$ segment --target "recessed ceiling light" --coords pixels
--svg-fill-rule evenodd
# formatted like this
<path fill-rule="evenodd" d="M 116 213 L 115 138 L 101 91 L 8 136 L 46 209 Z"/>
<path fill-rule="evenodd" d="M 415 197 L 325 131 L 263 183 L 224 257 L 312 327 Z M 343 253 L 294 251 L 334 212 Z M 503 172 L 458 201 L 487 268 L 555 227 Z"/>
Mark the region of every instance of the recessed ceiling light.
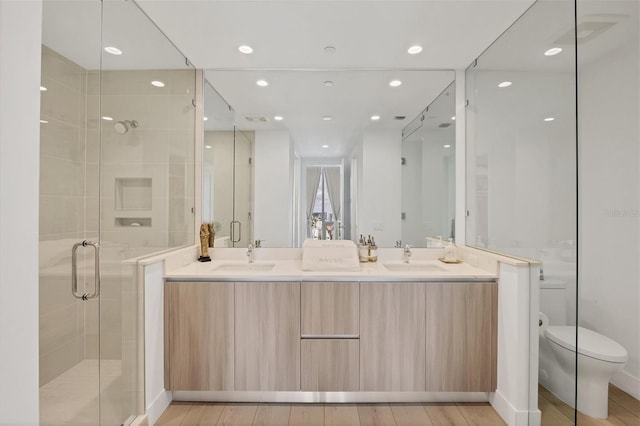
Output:
<path fill-rule="evenodd" d="M 281 116 L 274 116 L 274 120 L 278 121 L 282 121 L 283 119 L 283 117 Z"/>
<path fill-rule="evenodd" d="M 419 53 L 423 50 L 421 46 L 417 45 L 414 45 L 409 48 L 407 52 L 412 55 L 418 54 Z"/>
<path fill-rule="evenodd" d="M 208 121 L 208 117 L 204 116 L 203 119 L 204 121 Z"/>
<path fill-rule="evenodd" d="M 399 80 L 393 80 L 388 84 L 392 87 L 397 87 L 401 85 L 403 83 Z"/>
<path fill-rule="evenodd" d="M 151 84 L 156 87 L 163 87 L 165 86 L 164 82 L 156 80 L 152 81 L 151 80 Z"/>
<path fill-rule="evenodd" d="M 238 47 L 239 52 L 243 53 L 244 54 L 249 54 L 253 53 L 253 48 L 247 45 L 242 45 Z"/>
<path fill-rule="evenodd" d="M 324 48 L 324 52 L 327 54 L 331 54 L 335 53 L 336 49 L 334 46 L 327 46 Z"/>
<path fill-rule="evenodd" d="M 374 115 L 369 118 L 373 121 L 376 121 L 380 119 L 380 116 L 378 115 Z"/>
<path fill-rule="evenodd" d="M 457 119 L 455 118 L 457 117 L 453 116 L 452 115 L 451 120 L 455 121 Z"/>
<path fill-rule="evenodd" d="M 512 85 L 512 82 L 508 81 L 505 81 L 498 84 L 498 87 L 503 88 L 504 88 L 508 87 Z"/>
<path fill-rule="evenodd" d="M 113 118 L 109 116 L 102 116 L 102 119 L 106 121 L 113 121 Z"/>
<path fill-rule="evenodd" d="M 324 86 L 329 87 L 333 86 L 334 82 L 329 80 L 325 81 L 323 83 Z"/>
<path fill-rule="evenodd" d="M 205 148 L 210 149 L 213 147 L 210 145 L 205 145 Z"/>
<path fill-rule="evenodd" d="M 444 144 L 444 148 L 449 148 L 452 146 L 450 144 L 446 144 L 445 146 Z"/>
<path fill-rule="evenodd" d="M 332 117 L 330 116 L 324 116 L 323 115 L 322 120 L 327 121 L 333 120 L 332 119 Z"/>
<path fill-rule="evenodd" d="M 320 146 L 323 148 L 328 148 L 329 146 L 325 144 L 325 145 Z"/>
<path fill-rule="evenodd" d="M 40 86 L 40 91 L 47 91 L 48 89 L 46 87 L 42 86 Z"/>
<path fill-rule="evenodd" d="M 115 47 L 111 46 L 109 46 L 104 48 L 104 50 L 108 53 L 114 55 L 121 55 L 123 52 L 119 49 Z"/>
<path fill-rule="evenodd" d="M 553 56 L 558 54 L 562 52 L 562 48 L 556 47 L 555 47 L 545 51 L 544 55 L 547 56 Z"/>
<path fill-rule="evenodd" d="M 256 84 L 261 87 L 265 87 L 268 86 L 269 83 L 267 81 L 263 80 L 259 80 L 255 82 L 257 83 Z"/>
<path fill-rule="evenodd" d="M 548 117 L 543 120 L 546 122 L 550 122 L 555 120 L 555 118 L 553 117 Z"/>
<path fill-rule="evenodd" d="M 40 123 L 45 124 L 49 123 L 48 122 L 47 120 L 40 120 Z"/>

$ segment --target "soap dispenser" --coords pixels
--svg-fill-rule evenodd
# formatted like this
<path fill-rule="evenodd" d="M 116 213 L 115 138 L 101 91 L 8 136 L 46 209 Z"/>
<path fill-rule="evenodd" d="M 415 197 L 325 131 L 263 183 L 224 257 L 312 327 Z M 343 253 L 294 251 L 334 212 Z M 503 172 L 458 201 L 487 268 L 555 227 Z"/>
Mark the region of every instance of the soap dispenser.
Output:
<path fill-rule="evenodd" d="M 370 240 L 369 251 L 369 261 L 372 262 L 377 262 L 378 258 L 378 248 L 375 242 L 374 236 L 373 238 L 372 236 Z"/>
<path fill-rule="evenodd" d="M 359 254 L 359 261 L 362 262 L 368 262 L 369 260 L 369 247 L 366 242 L 362 234 L 360 237 L 360 242 L 358 246 Z"/>
<path fill-rule="evenodd" d="M 447 262 L 454 263 L 458 262 L 457 248 L 452 238 L 449 238 L 449 242 L 445 248 L 444 261 Z"/>

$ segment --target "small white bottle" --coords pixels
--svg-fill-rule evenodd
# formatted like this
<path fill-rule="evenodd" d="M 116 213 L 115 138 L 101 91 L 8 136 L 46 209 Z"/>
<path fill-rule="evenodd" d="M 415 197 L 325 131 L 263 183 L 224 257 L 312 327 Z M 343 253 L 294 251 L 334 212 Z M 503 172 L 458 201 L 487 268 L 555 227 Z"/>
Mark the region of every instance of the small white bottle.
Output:
<path fill-rule="evenodd" d="M 457 248 L 455 244 L 454 243 L 452 237 L 451 239 L 450 237 L 449 242 L 445 248 L 444 261 L 447 262 L 457 262 L 458 260 L 457 252 Z"/>
<path fill-rule="evenodd" d="M 369 249 L 369 261 L 372 262 L 377 262 L 378 256 L 377 251 L 378 253 L 378 248 L 375 242 L 375 241 L 374 237 L 371 237 Z"/>

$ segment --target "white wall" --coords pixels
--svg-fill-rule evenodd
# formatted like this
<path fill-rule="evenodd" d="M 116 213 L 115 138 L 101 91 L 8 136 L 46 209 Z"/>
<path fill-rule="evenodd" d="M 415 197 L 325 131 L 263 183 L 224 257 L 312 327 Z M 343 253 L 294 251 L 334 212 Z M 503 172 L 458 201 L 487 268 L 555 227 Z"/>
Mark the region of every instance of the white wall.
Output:
<path fill-rule="evenodd" d="M 359 178 L 358 233 L 366 235 L 370 234 L 374 236 L 379 247 L 393 247 L 396 240 L 401 239 L 401 164 L 401 130 L 385 130 L 383 131 L 368 131 L 363 134 L 362 149 L 361 174 Z"/>
<path fill-rule="evenodd" d="M 262 247 L 291 247 L 293 243 L 292 228 L 293 215 L 291 193 L 292 174 L 291 163 L 290 137 L 288 131 L 256 131 L 255 136 L 254 195 L 254 239 L 263 241 Z"/>
<path fill-rule="evenodd" d="M 15 1 L 0 1 L 0 236 L 0 402 L 0 424 L 37 424 L 39 420 L 38 367 L 38 268 L 37 249 L 38 245 L 39 141 L 40 94 L 38 84 L 40 80 L 42 3 L 36 0 L 27 2 Z"/>
<path fill-rule="evenodd" d="M 143 266 L 144 286 L 144 301 L 145 307 L 144 311 L 145 321 L 144 331 L 145 343 L 145 409 L 151 425 L 155 422 L 166 409 L 172 400 L 172 391 L 165 390 L 164 377 L 164 325 L 164 262 L 160 261 Z M 178 256 L 177 252 L 173 252 L 170 256 Z"/>
<path fill-rule="evenodd" d="M 597 331 L 617 341 L 627 349 L 629 358 L 624 370 L 612 382 L 640 399 L 640 314 L 638 308 L 640 301 L 640 229 L 639 225 L 640 159 L 638 119 L 639 115 L 639 56 L 638 27 L 635 25 L 635 36 L 625 46 L 611 52 L 592 63 L 579 67 L 580 157 L 581 182 L 580 193 L 580 276 L 579 321 L 584 326 Z"/>

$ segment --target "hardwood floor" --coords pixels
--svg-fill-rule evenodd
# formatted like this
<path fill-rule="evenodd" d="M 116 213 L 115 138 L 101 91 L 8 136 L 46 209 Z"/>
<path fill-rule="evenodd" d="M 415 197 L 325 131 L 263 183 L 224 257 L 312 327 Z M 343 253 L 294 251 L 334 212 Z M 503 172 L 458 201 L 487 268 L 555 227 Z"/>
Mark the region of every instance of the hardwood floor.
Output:
<path fill-rule="evenodd" d="M 163 414 L 156 424 L 166 426 L 193 426 L 216 425 L 239 426 L 243 425 L 302 426 L 312 425 L 353 426 L 496 426 L 506 425 L 492 407 L 487 403 L 474 403 L 458 404 L 454 403 L 396 404 L 254 404 L 228 403 L 186 403 L 174 402 Z"/>
<path fill-rule="evenodd" d="M 580 426 L 636 426 L 640 425 L 640 402 L 618 388 L 611 385 L 609 387 L 609 415 L 607 419 L 597 419 L 578 413 L 577 424 Z M 562 426 L 574 424 L 574 410 L 542 386 L 539 386 L 539 407 L 542 413 L 542 426 Z"/>
<path fill-rule="evenodd" d="M 174 402 L 163 414 L 156 424 L 166 426 L 242 426 L 246 425 L 299 426 L 468 426 L 495 426 L 506 425 L 492 407 L 486 403 L 369 404 L 255 404 L 233 403 L 188 403 Z M 605 419 L 595 419 L 578 413 L 578 426 L 640 426 L 640 402 L 614 386 L 610 386 L 609 395 L 609 417 Z M 539 387 L 539 407 L 542 412 L 542 426 L 569 426 L 574 424 L 574 410 L 565 404 L 543 387 Z"/>

